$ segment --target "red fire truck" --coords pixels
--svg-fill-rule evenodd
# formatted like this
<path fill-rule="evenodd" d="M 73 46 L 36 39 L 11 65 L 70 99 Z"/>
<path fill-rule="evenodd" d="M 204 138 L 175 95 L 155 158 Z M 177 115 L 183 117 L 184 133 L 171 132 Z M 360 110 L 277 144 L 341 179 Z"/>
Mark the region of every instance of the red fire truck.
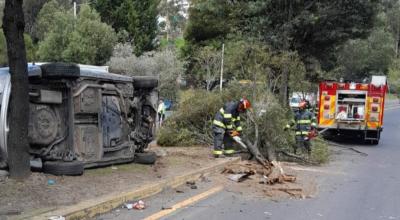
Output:
<path fill-rule="evenodd" d="M 383 127 L 383 121 L 385 102 L 385 96 L 387 89 L 386 76 L 372 76 L 370 83 L 340 82 L 335 82 L 329 81 L 320 83 L 319 88 L 319 97 L 318 130 L 324 130 L 323 134 L 336 135 L 345 135 L 359 139 L 372 144 L 378 144 Z"/>

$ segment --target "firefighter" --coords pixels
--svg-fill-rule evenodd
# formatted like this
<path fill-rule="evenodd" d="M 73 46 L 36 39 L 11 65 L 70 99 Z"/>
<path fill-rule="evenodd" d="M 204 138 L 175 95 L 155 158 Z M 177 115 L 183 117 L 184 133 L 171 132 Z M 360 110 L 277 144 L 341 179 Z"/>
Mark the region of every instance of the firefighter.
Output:
<path fill-rule="evenodd" d="M 303 101 L 301 101 L 299 105 L 299 109 L 295 114 L 294 119 L 291 123 L 286 126 L 285 130 L 289 129 L 294 127 L 295 131 L 296 145 L 295 143 L 294 149 L 294 153 L 298 152 L 297 151 L 297 148 L 305 148 L 309 154 L 311 153 L 311 149 L 310 138 L 314 132 L 316 127 L 316 118 L 314 114 L 310 112 L 307 108 L 307 103 L 304 99 Z"/>
<path fill-rule="evenodd" d="M 238 101 L 234 101 L 226 103 L 216 114 L 214 119 L 212 128 L 214 137 L 214 146 L 213 155 L 217 158 L 231 155 L 235 153 L 233 149 L 233 141 L 232 137 L 236 136 L 240 136 L 242 129 L 240 122 L 240 117 L 239 113 L 243 113 L 247 111 L 251 107 L 251 103 L 247 99 L 243 98 Z"/>

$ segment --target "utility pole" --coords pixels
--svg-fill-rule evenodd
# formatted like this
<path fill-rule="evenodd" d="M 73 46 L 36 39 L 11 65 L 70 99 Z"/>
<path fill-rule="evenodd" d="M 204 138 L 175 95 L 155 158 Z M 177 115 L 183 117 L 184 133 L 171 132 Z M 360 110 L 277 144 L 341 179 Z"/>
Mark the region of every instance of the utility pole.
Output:
<path fill-rule="evenodd" d="M 222 46 L 222 47 L 221 66 L 220 81 L 220 90 L 222 93 L 223 78 L 223 74 L 224 58 L 224 42 Z"/>
<path fill-rule="evenodd" d="M 73 2 L 73 9 L 74 17 L 76 20 L 77 14 L 77 5 L 75 0 Z"/>

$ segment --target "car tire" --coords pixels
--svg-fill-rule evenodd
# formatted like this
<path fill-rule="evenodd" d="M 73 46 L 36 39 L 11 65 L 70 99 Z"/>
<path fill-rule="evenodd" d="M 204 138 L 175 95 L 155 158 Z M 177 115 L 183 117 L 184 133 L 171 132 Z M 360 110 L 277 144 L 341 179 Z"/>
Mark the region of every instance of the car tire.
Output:
<path fill-rule="evenodd" d="M 158 80 L 156 77 L 146 76 L 134 76 L 133 79 L 133 85 L 135 89 L 152 89 L 158 86 Z"/>
<path fill-rule="evenodd" d="M 48 63 L 50 64 L 45 64 L 41 65 L 42 75 L 42 77 L 49 78 L 78 78 L 80 75 L 80 70 L 79 66 L 75 64 L 65 63 Z"/>
<path fill-rule="evenodd" d="M 46 161 L 43 165 L 43 172 L 46 173 L 56 175 L 68 175 L 73 176 L 78 175 L 82 175 L 84 171 L 84 165 L 82 162 L 78 161 L 67 162 L 61 161 Z"/>
<path fill-rule="evenodd" d="M 145 152 L 143 153 L 136 153 L 134 157 L 134 161 L 135 163 L 144 164 L 154 164 L 156 162 L 157 156 L 155 153 L 156 152 Z"/>

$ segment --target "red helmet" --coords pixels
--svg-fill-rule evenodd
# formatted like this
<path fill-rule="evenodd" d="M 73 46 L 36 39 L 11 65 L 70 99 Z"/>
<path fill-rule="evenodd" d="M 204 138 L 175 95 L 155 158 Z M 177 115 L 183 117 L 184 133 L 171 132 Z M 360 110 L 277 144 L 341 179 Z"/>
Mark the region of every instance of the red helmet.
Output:
<path fill-rule="evenodd" d="M 307 102 L 304 100 L 302 100 L 299 104 L 299 108 L 301 109 L 305 109 L 307 105 Z"/>
<path fill-rule="evenodd" d="M 245 98 L 241 98 L 243 99 L 240 99 L 239 105 L 239 109 L 243 111 L 244 111 L 251 108 L 251 104 L 249 100 Z"/>

